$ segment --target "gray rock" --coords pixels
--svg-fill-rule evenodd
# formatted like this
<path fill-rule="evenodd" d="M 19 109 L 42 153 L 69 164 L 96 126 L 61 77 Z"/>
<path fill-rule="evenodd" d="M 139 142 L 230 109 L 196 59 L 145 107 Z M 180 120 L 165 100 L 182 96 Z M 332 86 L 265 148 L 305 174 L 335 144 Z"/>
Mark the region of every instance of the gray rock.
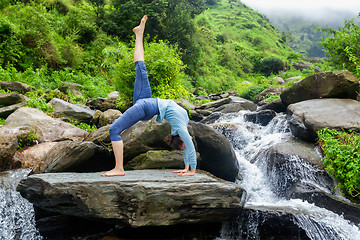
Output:
<path fill-rule="evenodd" d="M 58 143 L 51 148 L 43 158 L 38 166 L 34 166 L 33 173 L 75 172 L 88 172 L 108 170 L 114 166 L 114 161 L 111 157 L 110 151 L 103 147 L 97 145 L 92 142 L 85 141 L 81 142 L 64 141 Z"/>
<path fill-rule="evenodd" d="M 120 97 L 120 95 L 118 91 L 112 91 L 114 92 L 110 92 L 108 95 L 109 98 L 119 99 Z"/>
<path fill-rule="evenodd" d="M 296 70 L 300 70 L 301 71 L 305 69 L 311 69 L 311 66 L 313 66 L 309 63 L 302 61 L 296 63 L 295 62 L 291 62 L 291 64 Z"/>
<path fill-rule="evenodd" d="M 13 81 L 10 82 L 6 81 L 0 81 L 0 87 L 7 90 L 14 91 L 22 93 L 24 93 L 32 91 L 31 87 L 24 83 Z"/>
<path fill-rule="evenodd" d="M 194 140 L 196 141 L 198 152 L 200 153 L 201 159 L 198 159 L 198 165 L 199 169 L 207 171 L 211 173 L 220 178 L 224 179 L 228 181 L 235 181 L 238 174 L 238 164 L 236 156 L 234 151 L 228 139 L 223 135 L 217 131 L 213 128 L 202 123 L 190 122 L 190 124 L 194 132 Z"/>
<path fill-rule="evenodd" d="M 286 89 L 285 87 L 271 86 L 270 86 L 263 91 L 257 95 L 255 96 L 254 101 L 256 103 L 258 103 L 264 99 L 265 99 L 267 95 L 279 95 L 285 91 Z"/>
<path fill-rule="evenodd" d="M 206 174 L 198 173 L 194 176 L 190 177 L 179 176 L 168 171 L 160 170 L 138 170 L 127 172 L 126 176 L 108 178 L 100 176 L 100 173 L 58 173 L 33 175 L 21 181 L 17 188 L 21 195 L 39 208 L 67 215 L 113 222 L 120 225 L 129 225 L 134 227 L 147 226 L 160 226 L 189 223 L 221 221 L 234 217 L 242 211 L 246 192 L 236 184 L 219 180 Z"/>
<path fill-rule="evenodd" d="M 207 103 L 200 106 L 195 109 L 207 109 L 216 108 L 222 105 L 227 104 L 231 102 L 231 98 L 224 98 L 226 99 L 222 99 Z"/>
<path fill-rule="evenodd" d="M 0 171 L 3 171 L 13 167 L 14 165 L 13 157 L 16 152 L 18 144 L 17 133 L 16 135 L 17 129 L 3 127 L 1 128 L 0 129 Z"/>
<path fill-rule="evenodd" d="M 274 100 L 269 103 L 266 103 L 266 104 L 259 107 L 258 110 L 258 111 L 265 110 L 267 109 L 272 110 L 278 113 L 287 111 L 286 110 L 286 106 L 285 105 L 280 98 Z"/>
<path fill-rule="evenodd" d="M 84 140 L 87 141 L 91 141 L 98 145 L 106 146 L 111 145 L 111 141 L 109 132 L 109 128 L 111 127 L 110 123 L 109 125 L 104 126 L 92 132 L 88 135 L 86 136 Z"/>
<path fill-rule="evenodd" d="M 22 107 L 26 104 L 26 102 L 22 102 L 20 103 L 19 103 L 8 106 L 0 108 L 0 118 L 6 119 L 6 118 L 18 109 Z"/>
<path fill-rule="evenodd" d="M 284 79 L 279 76 L 275 76 L 272 80 L 273 83 L 276 84 L 285 84 L 285 83 Z"/>
<path fill-rule="evenodd" d="M 323 73 L 317 73 L 310 76 L 304 79 L 290 88 L 285 91 L 280 95 L 282 100 L 287 107 L 288 105 L 306 100 L 321 98 L 345 98 L 356 99 L 357 95 L 359 91 L 359 81 L 354 74 L 344 70 L 345 71 L 331 71 Z"/>
<path fill-rule="evenodd" d="M 256 104 L 253 103 L 249 101 L 245 101 L 241 102 L 233 102 L 226 104 L 223 105 L 219 107 L 214 110 L 215 112 L 228 113 L 236 113 L 242 110 L 251 110 L 249 111 L 256 109 Z"/>
<path fill-rule="evenodd" d="M 50 104 L 54 107 L 55 111 L 55 113 L 59 114 L 59 115 L 67 117 L 71 119 L 83 122 L 88 123 L 91 121 L 95 112 L 94 110 L 86 109 L 77 105 L 72 104 L 65 101 L 57 98 L 53 98 L 49 103 Z"/>
<path fill-rule="evenodd" d="M 0 105 L 7 106 L 20 103 L 27 101 L 26 100 L 25 96 L 21 95 L 23 94 L 15 93 L 0 93 Z"/>
<path fill-rule="evenodd" d="M 222 115 L 223 117 L 223 114 L 219 112 L 216 112 L 212 113 L 208 116 L 201 120 L 200 123 L 206 124 L 210 124 L 215 123 Z"/>
<path fill-rule="evenodd" d="M 113 109 L 109 109 L 104 112 L 100 114 L 97 126 L 100 127 L 102 127 L 106 125 L 111 124 L 123 114 L 118 110 Z"/>
<path fill-rule="evenodd" d="M 42 163 L 43 160 L 46 160 L 45 157 L 52 148 L 53 147 L 58 143 L 56 142 L 45 142 L 23 149 L 17 150 L 13 158 L 14 161 L 16 165 L 18 165 L 22 168 L 33 168 L 37 166 Z"/>
<path fill-rule="evenodd" d="M 16 130 L 17 128 L 17 132 L 22 131 L 31 131 L 38 136 L 38 141 L 41 142 L 52 141 L 56 141 L 68 139 L 75 141 L 82 141 L 87 134 L 87 132 L 68 123 L 66 123 L 58 119 L 54 119 L 37 109 L 33 108 L 26 107 L 22 107 L 17 110 L 9 116 L 6 120 L 4 124 L 4 128 Z"/>
<path fill-rule="evenodd" d="M 360 129 L 360 118 L 359 114 L 360 110 L 360 102 L 350 99 L 314 99 L 292 104 L 288 108 L 288 110 L 291 115 L 290 122 L 290 128 L 293 135 L 307 141 L 314 142 L 317 136 L 316 131 L 324 128 L 352 130 L 350 129 L 356 130 Z"/>
<path fill-rule="evenodd" d="M 126 170 L 131 170 L 152 169 L 184 169 L 183 151 L 176 150 L 172 151 L 164 150 L 158 150 L 156 151 L 149 151 L 136 157 L 127 163 L 125 167 Z"/>

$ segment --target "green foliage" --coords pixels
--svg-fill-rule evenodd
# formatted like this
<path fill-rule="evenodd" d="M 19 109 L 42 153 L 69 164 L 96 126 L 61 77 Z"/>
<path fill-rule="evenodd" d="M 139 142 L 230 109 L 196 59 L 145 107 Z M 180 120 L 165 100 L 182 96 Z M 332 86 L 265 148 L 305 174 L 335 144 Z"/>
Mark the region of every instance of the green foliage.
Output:
<path fill-rule="evenodd" d="M 246 88 L 241 91 L 238 91 L 238 95 L 243 98 L 251 100 L 253 100 L 255 97 L 257 95 L 266 89 L 266 88 L 270 86 L 267 84 L 253 84 L 255 85 L 250 85 L 250 86 Z"/>
<path fill-rule="evenodd" d="M 359 200 L 360 198 L 360 188 L 359 184 L 360 180 L 360 133 L 352 131 L 348 132 L 328 129 L 326 128 L 317 132 L 318 136 L 318 142 L 325 155 L 324 160 L 327 169 L 339 182 L 339 187 L 348 195 Z"/>
<path fill-rule="evenodd" d="M 360 78 L 360 23 L 354 23 L 354 19 L 350 21 L 345 21 L 344 27 L 342 27 L 338 30 L 326 29 L 322 29 L 322 31 L 327 33 L 330 35 L 326 38 L 323 38 L 320 43 L 321 46 L 324 47 L 330 61 L 336 66 L 340 68 L 346 69 L 352 72 Z"/>
<path fill-rule="evenodd" d="M 188 93 L 182 85 L 184 75 L 183 71 L 184 65 L 178 53 L 177 48 L 164 41 L 160 40 L 157 42 L 145 43 L 145 59 L 150 83 L 152 90 L 153 97 L 168 98 L 177 98 L 187 96 Z M 123 47 L 116 56 L 120 58 L 118 62 L 114 67 L 113 74 L 113 78 L 115 81 L 116 88 L 129 102 L 133 92 L 133 86 L 136 73 L 133 61 L 133 49 L 127 49 Z"/>
<path fill-rule="evenodd" d="M 81 122 L 77 121 L 70 121 L 69 123 L 88 132 L 89 133 L 93 132 L 93 131 L 97 130 L 97 127 L 94 125 L 91 126 L 91 125 Z"/>
<path fill-rule="evenodd" d="M 267 102 L 271 102 L 281 97 L 279 96 L 281 95 L 277 95 L 275 94 L 276 95 L 269 94 L 267 95 L 266 95 L 264 99 L 266 99 Z"/>
<path fill-rule="evenodd" d="M 0 118 L 0 125 L 4 125 L 4 124 L 6 120 L 7 119 Z"/>
<path fill-rule="evenodd" d="M 37 144 L 38 136 L 34 133 L 32 131 L 28 131 L 27 133 L 22 135 L 18 140 L 18 145 L 17 149 L 21 149 L 25 147 L 30 146 Z"/>
<path fill-rule="evenodd" d="M 44 112 L 49 113 L 50 113 L 54 111 L 53 107 L 49 104 L 47 102 L 44 96 L 43 95 L 43 90 L 36 90 L 38 91 L 29 92 L 25 94 L 30 100 L 28 101 L 27 102 L 25 106 L 27 107 L 36 108 Z"/>
<path fill-rule="evenodd" d="M 280 71 L 284 69 L 284 62 L 280 59 L 276 57 L 270 56 L 265 58 L 264 58 L 260 61 L 257 63 L 255 67 L 258 72 L 262 73 L 266 76 L 268 76 L 271 74 L 276 74 Z"/>

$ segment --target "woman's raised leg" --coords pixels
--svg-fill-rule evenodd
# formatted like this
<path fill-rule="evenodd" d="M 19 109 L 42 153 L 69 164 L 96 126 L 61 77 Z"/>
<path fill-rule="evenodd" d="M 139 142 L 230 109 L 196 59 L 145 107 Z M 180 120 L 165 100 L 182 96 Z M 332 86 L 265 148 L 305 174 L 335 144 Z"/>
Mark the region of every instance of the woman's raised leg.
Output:
<path fill-rule="evenodd" d="M 134 85 L 133 104 L 135 104 L 139 99 L 146 98 L 150 98 L 152 97 L 150 85 L 149 83 L 147 70 L 144 61 L 143 37 L 145 26 L 147 20 L 147 16 L 145 16 L 140 20 L 140 25 L 134 28 L 133 31 L 134 32 L 136 37 L 135 42 L 134 60 L 136 68 L 136 76 Z"/>

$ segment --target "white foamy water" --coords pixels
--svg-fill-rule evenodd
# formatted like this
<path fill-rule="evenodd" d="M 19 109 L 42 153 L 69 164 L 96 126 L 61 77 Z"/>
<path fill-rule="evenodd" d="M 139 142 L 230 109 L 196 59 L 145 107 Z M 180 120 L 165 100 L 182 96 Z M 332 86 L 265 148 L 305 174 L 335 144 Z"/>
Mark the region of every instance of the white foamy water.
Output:
<path fill-rule="evenodd" d="M 320 182 L 317 178 L 316 173 L 320 171 L 310 164 L 305 163 L 296 156 L 290 158 L 288 167 L 292 169 L 291 173 L 285 173 L 283 177 L 290 180 L 279 179 L 277 173 L 267 170 L 266 159 L 265 150 L 292 137 L 289 131 L 288 123 L 285 115 L 279 114 L 265 127 L 249 122 L 245 122 L 243 116 L 247 112 L 243 111 L 236 115 L 228 115 L 220 119 L 216 124 L 222 123 L 236 125 L 237 129 L 236 134 L 229 137 L 234 147 L 239 164 L 239 169 L 242 179 L 236 182 L 248 192 L 245 208 L 263 211 L 274 211 L 294 214 L 294 223 L 306 232 L 307 237 L 314 240 L 323 239 L 333 239 L 356 240 L 360 239 L 360 231 L 359 227 L 335 213 L 324 208 L 318 207 L 300 199 L 286 199 L 279 194 L 280 190 L 283 186 L 278 184 L 285 184 L 289 181 L 294 181 L 299 179 L 303 182 L 307 182 L 325 191 L 330 191 L 330 187 Z M 257 229 L 251 231 L 257 233 L 251 239 L 258 239 Z M 252 228 L 256 228 L 258 225 L 253 218 Z M 222 239 L 227 239 L 226 234 L 222 234 Z M 227 225 L 224 231 L 231 231 Z M 245 228 L 249 228 L 248 224 Z M 285 171 L 288 169 L 281 169 Z"/>
<path fill-rule="evenodd" d="M 22 240 L 35 240 L 42 239 L 35 226 L 34 211 L 33 205 L 23 198 L 21 196 L 17 191 L 16 193 L 16 187 L 20 180 L 24 178 L 29 174 L 29 170 L 25 170 L 21 169 L 21 170 L 2 172 L 0 174 L 0 239 L 3 240 L 21 239 Z"/>

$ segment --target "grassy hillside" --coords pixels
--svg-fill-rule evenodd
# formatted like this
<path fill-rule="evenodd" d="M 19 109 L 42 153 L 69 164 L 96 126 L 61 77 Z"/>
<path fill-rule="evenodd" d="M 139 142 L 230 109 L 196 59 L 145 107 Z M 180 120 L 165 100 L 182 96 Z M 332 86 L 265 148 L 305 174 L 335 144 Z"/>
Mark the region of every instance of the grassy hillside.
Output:
<path fill-rule="evenodd" d="M 238 1 L 220 0 L 218 4 L 214 5 L 195 18 L 197 30 L 194 39 L 200 47 L 202 56 L 201 57 L 202 61 L 196 66 L 198 71 L 195 77 L 195 84 L 200 85 L 205 85 L 208 89 L 233 87 L 245 80 L 249 80 L 261 71 L 262 60 L 271 57 L 281 59 L 286 67 L 291 60 L 302 58 L 301 54 L 296 54 L 291 48 L 287 46 L 283 37 L 265 16 L 255 11 Z"/>

